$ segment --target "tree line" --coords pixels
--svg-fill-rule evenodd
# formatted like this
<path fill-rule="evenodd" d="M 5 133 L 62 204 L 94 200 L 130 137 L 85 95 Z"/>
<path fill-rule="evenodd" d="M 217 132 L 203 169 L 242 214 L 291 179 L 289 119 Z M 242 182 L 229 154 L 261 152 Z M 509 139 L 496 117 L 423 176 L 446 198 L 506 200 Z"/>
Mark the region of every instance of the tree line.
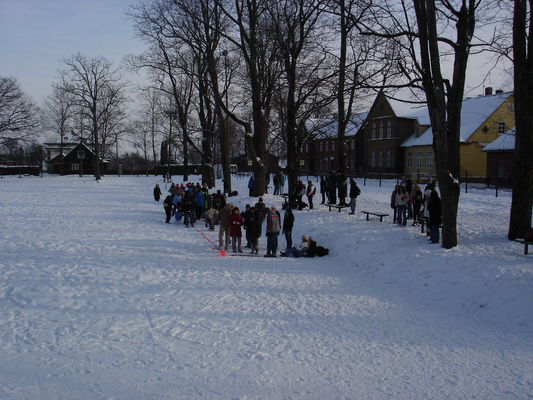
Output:
<path fill-rule="evenodd" d="M 286 158 L 290 194 L 298 181 L 300 151 L 308 133 L 304 124 L 311 118 L 335 115 L 337 120 L 336 168 L 344 173 L 347 166 L 343 147 L 346 127 L 350 119 L 379 90 L 393 97 L 408 90 L 410 101 L 419 101 L 427 106 L 434 135 L 433 143 L 437 176 L 443 203 L 443 247 L 450 248 L 457 246 L 457 217 L 459 198 L 459 135 L 469 60 L 482 52 L 493 52 L 497 60 L 508 59 L 513 66 L 516 123 L 515 178 L 509 232 L 510 239 L 522 236 L 531 225 L 531 210 L 533 198 L 533 113 L 529 112 L 533 93 L 531 0 L 496 1 L 492 0 L 269 0 L 141 0 L 129 10 L 137 36 L 147 45 L 144 53 L 126 57 L 128 69 L 148 72 L 149 84 L 138 91 L 139 110 L 134 117 L 126 118 L 126 86 L 118 71 L 104 58 L 86 58 L 78 53 L 67 60 L 46 106 L 54 131 L 62 138 L 71 132 L 86 133 L 94 144 L 97 158 L 114 151 L 118 158 L 118 139 L 131 141 L 144 158 L 156 163 L 158 154 L 187 164 L 191 151 L 200 157 L 203 182 L 211 188 L 214 184 L 214 164 L 219 161 L 223 165 L 224 191 L 231 192 L 230 159 L 233 150 L 240 145 L 245 148 L 255 175 L 254 195 L 262 195 L 266 184 L 266 154 L 270 150 Z"/>

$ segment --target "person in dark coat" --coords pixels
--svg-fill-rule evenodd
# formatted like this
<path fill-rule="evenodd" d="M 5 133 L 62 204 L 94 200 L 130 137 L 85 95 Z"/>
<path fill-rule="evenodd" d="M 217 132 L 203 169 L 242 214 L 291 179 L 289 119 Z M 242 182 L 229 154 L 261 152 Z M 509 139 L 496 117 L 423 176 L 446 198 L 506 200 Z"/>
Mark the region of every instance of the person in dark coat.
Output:
<path fill-rule="evenodd" d="M 173 206 L 172 195 L 167 195 L 163 203 L 165 212 L 166 214 L 166 223 L 170 223 L 170 222 L 172 215 L 172 210 Z"/>
<path fill-rule="evenodd" d="M 283 225 L 282 229 L 285 236 L 286 242 L 286 251 L 288 251 L 292 246 L 292 232 L 295 218 L 293 213 L 290 207 L 285 210 L 285 212 L 283 221 Z"/>
<path fill-rule="evenodd" d="M 337 180 L 337 184 L 339 201 L 339 205 L 343 206 L 347 206 L 346 199 L 348 189 L 347 178 L 345 175 L 339 172 L 336 178 Z"/>
<path fill-rule="evenodd" d="M 360 195 L 361 191 L 359 187 L 357 185 L 355 180 L 351 178 L 350 195 L 349 193 L 350 201 L 350 215 L 354 215 L 355 213 L 357 198 Z"/>
<path fill-rule="evenodd" d="M 329 199 L 328 204 L 336 204 L 336 187 L 337 189 L 336 181 L 336 177 L 334 173 L 330 173 L 332 174 L 328 175 L 327 182 L 327 186 L 329 195 L 328 197 Z"/>
<path fill-rule="evenodd" d="M 440 239 L 439 227 L 442 222 L 442 211 L 441 200 L 436 190 L 433 190 L 431 193 L 428 205 L 429 215 L 429 226 L 431 234 L 430 239 L 432 243 L 438 243 Z"/>
<path fill-rule="evenodd" d="M 321 204 L 324 204 L 326 200 L 327 190 L 327 182 L 325 177 L 323 176 L 321 176 L 320 181 L 320 192 L 322 196 L 322 199 Z"/>
<path fill-rule="evenodd" d="M 258 254 L 258 240 L 261 235 L 261 222 L 254 207 L 251 207 L 247 214 L 246 228 L 246 232 L 247 238 L 250 242 L 251 254 Z"/>
<path fill-rule="evenodd" d="M 153 189 L 153 194 L 155 201 L 159 202 L 162 194 L 161 190 L 158 184 L 156 184 L 154 190 Z"/>
<path fill-rule="evenodd" d="M 184 223 L 186 227 L 190 227 L 188 226 L 194 227 L 195 219 L 195 195 L 192 188 L 189 188 L 185 193 L 183 197 L 182 204 L 182 210 L 184 217 Z"/>

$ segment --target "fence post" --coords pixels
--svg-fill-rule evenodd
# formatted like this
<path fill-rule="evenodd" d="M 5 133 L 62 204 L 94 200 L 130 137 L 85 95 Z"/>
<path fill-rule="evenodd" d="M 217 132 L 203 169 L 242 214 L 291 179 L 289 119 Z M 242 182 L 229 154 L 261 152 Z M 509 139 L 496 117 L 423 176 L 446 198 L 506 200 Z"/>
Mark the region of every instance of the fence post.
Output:
<path fill-rule="evenodd" d="M 465 170 L 465 193 L 468 193 L 468 172 L 469 171 Z"/>
<path fill-rule="evenodd" d="M 379 187 L 383 186 L 382 185 L 382 174 L 380 174 L 379 179 Z"/>
<path fill-rule="evenodd" d="M 366 186 L 366 179 L 367 179 L 365 174 L 364 179 L 364 186 Z"/>
<path fill-rule="evenodd" d="M 495 188 L 496 189 L 495 192 L 495 197 L 498 197 L 498 189 L 499 189 L 498 185 L 499 187 L 498 183 L 496 183 Z"/>

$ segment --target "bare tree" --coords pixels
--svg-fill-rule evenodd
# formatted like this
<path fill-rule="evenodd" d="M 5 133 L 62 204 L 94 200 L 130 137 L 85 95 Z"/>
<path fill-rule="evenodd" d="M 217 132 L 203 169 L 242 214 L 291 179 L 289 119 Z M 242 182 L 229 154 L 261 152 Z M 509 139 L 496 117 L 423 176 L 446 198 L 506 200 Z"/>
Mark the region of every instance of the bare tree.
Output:
<path fill-rule="evenodd" d="M 66 68 L 60 73 L 61 81 L 61 87 L 75 97 L 76 103 L 90 122 L 89 129 L 94 144 L 95 156 L 95 180 L 101 180 L 101 165 L 102 151 L 101 147 L 102 139 L 101 134 L 102 126 L 112 104 L 121 97 L 124 86 L 117 71 L 112 69 L 111 62 L 102 57 L 88 58 L 78 53 L 64 61 Z"/>
<path fill-rule="evenodd" d="M 151 2 L 145 1 L 132 8 L 130 13 L 135 20 L 137 33 L 142 38 L 151 46 L 148 52 L 141 56 L 135 57 L 130 59 L 132 65 L 137 68 L 147 68 L 159 77 L 163 74 L 166 81 L 166 85 L 160 85 L 160 89 L 166 90 L 173 95 L 176 106 L 176 116 L 185 141 L 202 156 L 203 172 L 203 181 L 210 187 L 214 187 L 213 157 L 211 144 L 213 133 L 211 129 L 202 129 L 202 145 L 200 149 L 189 134 L 190 114 L 194 87 L 200 91 L 199 97 L 205 100 L 205 80 L 207 76 L 205 72 L 207 53 L 217 41 L 212 38 L 211 20 L 205 23 L 203 11 L 209 13 L 209 2 L 205 1 L 190 2 L 179 0 L 157 0 Z"/>
<path fill-rule="evenodd" d="M 283 107 L 283 117 L 286 121 L 287 161 L 288 178 L 291 201 L 299 173 L 299 157 L 305 133 L 305 122 L 314 113 L 330 104 L 336 98 L 332 95 L 331 87 L 327 88 L 336 72 L 326 51 L 321 47 L 322 41 L 320 36 L 324 34 L 321 17 L 325 11 L 325 3 L 320 0 L 279 0 L 269 3 L 269 10 L 273 23 L 273 34 L 279 52 L 282 58 L 283 72 L 279 90 L 283 93 L 284 98 L 280 103 Z"/>
<path fill-rule="evenodd" d="M 237 48 L 247 68 L 246 80 L 248 84 L 245 90 L 250 93 L 251 107 L 251 112 L 253 120 L 253 132 L 245 135 L 245 142 L 248 155 L 252 163 L 254 174 L 254 182 L 253 195 L 258 196 L 263 195 L 266 189 L 267 159 L 267 142 L 274 96 L 281 74 L 281 62 L 273 35 L 273 26 L 271 16 L 267 9 L 267 2 L 255 0 L 235 0 L 231 9 L 224 1 L 218 0 L 228 19 L 233 22 L 237 37 L 232 35 L 232 30 L 223 32 L 225 38 Z M 248 123 L 240 118 L 232 118 L 246 129 L 250 127 Z"/>
<path fill-rule="evenodd" d="M 44 110 L 46 117 L 46 127 L 59 136 L 60 140 L 61 173 L 62 175 L 64 173 L 63 154 L 64 143 L 67 135 L 72 131 L 74 122 L 73 118 L 76 112 L 75 99 L 73 95 L 67 91 L 56 85 L 54 85 L 52 95 L 51 93 L 45 101 L 45 106 Z"/>
<path fill-rule="evenodd" d="M 18 82 L 15 78 L 5 77 L 0 77 L 0 145 L 13 140 L 20 140 L 24 141 L 31 140 L 39 126 L 38 109 L 31 100 L 21 89 Z"/>
<path fill-rule="evenodd" d="M 523 238 L 526 232 L 531 226 L 533 195 L 533 114 L 530 109 L 533 102 L 533 24 L 532 20 L 533 8 L 533 0 L 514 0 L 513 37 L 514 92 L 516 129 L 515 159 L 513 171 L 513 183 L 512 202 L 508 235 L 509 239 Z"/>

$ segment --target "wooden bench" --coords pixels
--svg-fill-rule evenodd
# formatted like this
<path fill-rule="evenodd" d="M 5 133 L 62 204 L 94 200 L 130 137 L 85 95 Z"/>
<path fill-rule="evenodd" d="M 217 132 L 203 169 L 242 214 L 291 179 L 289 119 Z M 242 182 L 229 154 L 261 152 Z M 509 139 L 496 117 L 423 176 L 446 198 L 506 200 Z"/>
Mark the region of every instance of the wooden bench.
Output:
<path fill-rule="evenodd" d="M 366 220 L 369 221 L 369 215 L 373 215 L 376 216 L 380 218 L 380 222 L 383 222 L 383 217 L 389 216 L 389 214 L 385 213 L 380 213 L 368 211 L 365 211 L 361 210 L 362 213 L 366 214 Z"/>
<path fill-rule="evenodd" d="M 516 238 L 518 239 L 513 239 L 513 241 L 523 244 L 524 244 L 524 254 L 527 255 L 528 253 L 528 248 L 530 244 L 533 245 L 533 243 L 532 241 L 528 241 L 524 239 Z"/>
<path fill-rule="evenodd" d="M 332 209 L 332 207 L 337 208 L 339 213 L 340 213 L 343 208 L 348 208 L 348 206 L 343 205 L 327 204 L 326 204 L 329 209 L 330 213 Z"/>

